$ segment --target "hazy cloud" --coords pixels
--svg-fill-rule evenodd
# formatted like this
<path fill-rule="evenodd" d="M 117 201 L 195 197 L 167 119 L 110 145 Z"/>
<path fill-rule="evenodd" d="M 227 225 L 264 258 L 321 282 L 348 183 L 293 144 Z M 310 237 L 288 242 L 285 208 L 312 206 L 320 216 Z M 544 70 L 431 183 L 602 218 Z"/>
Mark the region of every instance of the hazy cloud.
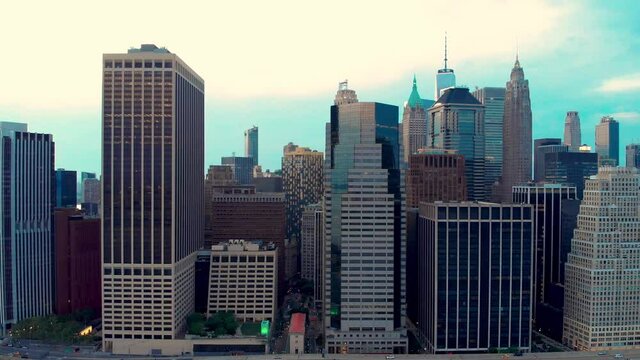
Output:
<path fill-rule="evenodd" d="M 611 114 L 612 117 L 620 122 L 636 123 L 640 122 L 640 112 L 619 112 Z"/>
<path fill-rule="evenodd" d="M 637 73 L 609 79 L 604 81 L 598 89 L 600 92 L 613 93 L 618 92 L 640 90 L 640 73 Z M 630 113 L 620 113 L 623 114 L 632 114 Z"/>

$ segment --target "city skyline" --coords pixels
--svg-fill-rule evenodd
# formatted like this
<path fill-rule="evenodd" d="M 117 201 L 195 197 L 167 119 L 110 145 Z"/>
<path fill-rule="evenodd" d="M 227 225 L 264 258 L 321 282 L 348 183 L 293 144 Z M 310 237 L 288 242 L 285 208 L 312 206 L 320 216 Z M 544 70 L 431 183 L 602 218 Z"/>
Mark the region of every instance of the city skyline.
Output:
<path fill-rule="evenodd" d="M 515 4 L 487 1 L 480 4 L 468 4 L 441 11 L 443 18 L 429 22 L 437 31 L 426 31 L 424 23 L 432 11 L 441 10 L 439 4 L 415 4 L 393 5 L 419 9 L 403 20 L 394 20 L 386 35 L 375 28 L 375 20 L 385 16 L 389 7 L 371 6 L 371 16 L 353 20 L 360 30 L 355 34 L 367 43 L 349 49 L 341 45 L 340 56 L 329 56 L 329 43 L 336 29 L 302 23 L 298 20 L 286 21 L 284 26 L 298 26 L 300 35 L 312 40 L 308 56 L 283 47 L 296 39 L 279 25 L 258 36 L 270 36 L 257 50 L 271 54 L 259 62 L 244 60 L 232 63 L 244 54 L 245 33 L 237 34 L 237 44 L 230 39 L 220 39 L 222 51 L 239 55 L 215 56 L 181 29 L 172 34 L 162 30 L 151 34 L 144 21 L 123 32 L 105 34 L 93 24 L 87 24 L 85 36 L 91 36 L 91 41 L 79 36 L 66 36 L 76 28 L 53 26 L 50 33 L 36 32 L 43 38 L 34 38 L 28 33 L 18 39 L 7 39 L 6 50 L 20 52 L 20 57 L 2 59 L 3 64 L 14 69 L 3 82 L 7 85 L 0 90 L 0 120 L 27 122 L 34 131 L 52 133 L 59 148 L 56 167 L 99 172 L 100 96 L 100 70 L 94 65 L 101 54 L 144 43 L 156 43 L 180 54 L 202 72 L 209 85 L 206 103 L 206 166 L 219 163 L 219 158 L 232 152 L 243 153 L 243 130 L 253 125 L 261 127 L 261 154 L 263 169 L 279 168 L 281 147 L 290 141 L 313 148 L 322 148 L 326 106 L 331 104 L 336 83 L 347 78 L 362 97 L 401 106 L 410 90 L 412 75 L 416 74 L 421 93 L 432 94 L 436 71 L 443 66 L 443 33 L 448 32 L 449 67 L 456 69 L 457 83 L 475 87 L 503 86 L 515 57 L 516 43 L 532 89 L 533 137 L 561 137 L 566 111 L 580 111 L 585 143 L 593 145 L 594 127 L 603 115 L 611 115 L 622 124 L 620 147 L 634 141 L 633 134 L 640 132 L 640 109 L 634 100 L 640 90 L 640 75 L 634 61 L 639 30 L 632 22 L 632 7 L 639 5 L 614 1 L 604 4 L 593 1 L 561 4 L 544 1 L 531 1 Z M 400 34 L 424 32 L 424 41 L 409 55 L 395 59 L 381 56 L 367 44 L 376 39 L 392 41 L 400 48 L 411 38 Z M 75 55 L 53 59 L 61 71 L 57 74 L 44 73 L 33 62 L 39 52 L 48 49 L 60 53 L 69 52 Z M 447 28 L 446 20 L 455 17 L 463 23 L 477 15 L 479 9 L 490 26 L 475 29 L 471 35 L 464 26 Z M 280 17 L 308 19 L 306 9 L 291 5 Z M 27 87 L 22 74 L 27 70 L 40 81 L 38 88 Z M 516 16 L 523 13 L 544 14 L 542 23 Z M 15 16 L 0 25 L 1 31 L 26 26 L 13 23 Z M 17 4 L 8 11 L 17 15 L 27 11 L 28 5 Z M 78 76 L 60 83 L 60 77 L 72 68 Z M 241 10 L 232 8 L 209 9 L 234 16 Z M 303 118 L 306 125 L 295 132 L 282 131 L 298 124 Z M 356 6 L 344 5 L 344 16 L 356 13 Z M 53 20 L 34 17 L 40 26 L 45 26 Z M 481 38 L 490 38 L 480 49 L 473 45 Z M 238 27 L 225 19 L 219 26 Z M 77 146 L 87 149 L 77 157 Z M 76 132 L 64 131 L 72 123 Z M 48 41 L 50 35 L 65 41 Z M 306 56 L 320 59 L 309 63 Z M 265 21 L 252 18 L 243 21 Z M 52 15 L 61 10 L 51 9 Z"/>

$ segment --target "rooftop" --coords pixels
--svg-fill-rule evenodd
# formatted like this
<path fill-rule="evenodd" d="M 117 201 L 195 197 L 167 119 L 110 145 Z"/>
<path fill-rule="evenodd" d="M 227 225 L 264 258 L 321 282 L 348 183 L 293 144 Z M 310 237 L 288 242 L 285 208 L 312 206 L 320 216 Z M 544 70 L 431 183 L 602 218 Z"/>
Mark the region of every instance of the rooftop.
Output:
<path fill-rule="evenodd" d="M 305 332 L 305 328 L 306 314 L 302 313 L 294 313 L 291 318 L 290 326 L 289 331 L 290 334 L 294 333 L 295 334 L 304 334 Z"/>
<path fill-rule="evenodd" d="M 477 105 L 481 105 L 481 103 L 470 93 L 468 88 L 462 87 L 454 87 L 452 88 L 447 88 L 444 92 L 436 102 L 434 106 L 438 104 L 454 104 Z"/>
<path fill-rule="evenodd" d="M 166 48 L 162 47 L 163 48 L 159 48 L 154 44 L 141 44 L 140 48 L 130 48 L 128 51 L 129 54 L 134 53 L 148 52 L 159 53 L 165 53 L 170 54 L 170 53 Z"/>

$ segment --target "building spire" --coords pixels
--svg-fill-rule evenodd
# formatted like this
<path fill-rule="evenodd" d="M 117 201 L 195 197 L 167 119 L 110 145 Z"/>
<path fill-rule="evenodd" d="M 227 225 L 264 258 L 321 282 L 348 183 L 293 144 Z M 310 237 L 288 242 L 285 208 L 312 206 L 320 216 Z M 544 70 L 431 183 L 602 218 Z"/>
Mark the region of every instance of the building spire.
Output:
<path fill-rule="evenodd" d="M 445 32 L 444 47 L 444 68 L 446 71 L 447 67 L 447 59 L 447 32 Z"/>
<path fill-rule="evenodd" d="M 413 89 L 417 89 L 417 85 L 416 76 L 414 72 L 413 79 Z"/>

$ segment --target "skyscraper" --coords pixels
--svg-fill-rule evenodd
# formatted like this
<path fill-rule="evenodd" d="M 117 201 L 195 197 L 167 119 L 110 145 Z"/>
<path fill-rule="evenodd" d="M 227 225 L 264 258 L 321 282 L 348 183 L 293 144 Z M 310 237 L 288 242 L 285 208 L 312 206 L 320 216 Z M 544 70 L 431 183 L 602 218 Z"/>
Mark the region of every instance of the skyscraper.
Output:
<path fill-rule="evenodd" d="M 346 88 L 341 85 L 331 110 L 331 121 L 327 126 L 327 142 L 325 168 L 325 304 L 323 313 L 325 317 L 325 346 L 329 353 L 406 353 L 408 347 L 405 325 L 405 235 L 403 194 L 404 186 L 400 168 L 398 121 L 398 107 L 390 105 L 370 102 L 359 103 L 353 91 L 345 93 Z"/>
<path fill-rule="evenodd" d="M 610 116 L 604 116 L 596 127 L 595 134 L 595 146 L 599 159 L 599 164 L 604 165 L 616 166 L 620 163 L 619 160 L 619 122 L 614 119 Z"/>
<path fill-rule="evenodd" d="M 228 157 L 222 157 L 221 160 L 222 165 L 227 165 L 231 167 L 233 172 L 234 180 L 239 184 L 244 185 L 248 185 L 252 183 L 253 173 L 253 168 L 255 164 L 253 157 L 241 157 L 233 155 Z"/>
<path fill-rule="evenodd" d="M 640 176 L 637 169 L 607 167 L 599 168 L 598 174 L 588 179 L 578 217 L 578 225 L 575 230 L 566 266 L 564 329 L 563 342 L 576 350 L 589 351 L 611 349 L 637 349 L 640 339 L 640 241 Z"/>
<path fill-rule="evenodd" d="M 597 154 L 588 152 L 549 152 L 544 154 L 545 158 L 544 164 L 545 172 L 544 182 L 567 185 L 576 187 L 577 198 L 582 200 L 585 183 L 585 179 L 592 175 L 595 175 L 598 171 L 598 163 Z"/>
<path fill-rule="evenodd" d="M 60 208 L 67 207 L 76 207 L 77 203 L 77 172 L 63 169 L 57 169 L 55 173 L 56 187 L 56 207 Z"/>
<path fill-rule="evenodd" d="M 640 169 L 640 144 L 630 144 L 626 146 L 626 167 L 634 167 Z"/>
<path fill-rule="evenodd" d="M 287 219 L 287 237 L 291 239 L 293 238 L 300 239 L 300 225 L 303 207 L 306 205 L 315 204 L 322 200 L 323 188 L 323 164 L 324 160 L 323 153 L 303 147 L 298 147 L 292 152 L 285 152 L 282 161 L 282 181 L 285 195 Z"/>
<path fill-rule="evenodd" d="M 422 150 L 417 154 L 412 154 L 409 159 L 408 168 L 406 172 L 406 203 L 407 208 L 417 208 L 421 202 L 448 201 L 463 201 L 467 199 L 467 188 L 465 174 L 465 166 L 464 157 L 452 150 L 448 151 L 440 149 L 427 148 Z"/>
<path fill-rule="evenodd" d="M 130 49 L 127 54 L 103 54 L 103 150 L 102 182 L 103 250 L 102 254 L 103 294 L 103 349 L 108 352 L 119 339 L 174 339 L 182 336 L 186 327 L 186 318 L 194 309 L 194 265 L 197 249 L 202 246 L 204 199 L 202 173 L 204 166 L 204 81 L 175 54 L 151 44 L 144 44 L 138 49 Z"/>
<path fill-rule="evenodd" d="M 544 138 L 540 139 L 534 139 L 534 171 L 533 178 L 534 182 L 543 182 L 545 175 L 545 154 L 549 152 L 568 152 L 568 147 L 562 144 L 562 140 L 559 138 Z"/>
<path fill-rule="evenodd" d="M 253 158 L 253 164 L 254 166 L 259 164 L 258 153 L 258 126 L 253 126 L 252 128 L 245 130 L 244 134 L 245 148 L 245 156 Z"/>
<path fill-rule="evenodd" d="M 2 142 L 0 153 L 2 172 L 0 179 L 0 189 L 2 189 L 2 201 L 0 205 L 0 216 L 3 226 L 0 236 L 1 261 L 0 272 L 0 334 L 4 335 L 11 325 L 26 318 L 47 315 L 52 312 L 54 304 L 53 258 L 54 254 L 52 235 L 53 227 L 52 220 L 55 195 L 54 144 L 51 135 L 28 132 L 26 124 L 6 122 L 0 122 L 0 138 Z"/>
<path fill-rule="evenodd" d="M 405 102 L 402 120 L 402 134 L 403 156 L 403 162 L 408 163 L 410 155 L 416 153 L 421 148 L 426 147 L 427 135 L 427 114 L 426 110 L 433 104 L 433 101 L 421 99 L 417 89 L 417 82 L 414 74 L 412 91 L 407 102 Z"/>
<path fill-rule="evenodd" d="M 489 186 L 487 189 L 487 195 L 492 189 L 494 183 L 501 177 L 503 166 L 503 126 L 505 110 L 505 88 L 497 87 L 485 87 L 474 91 L 473 94 L 479 102 L 485 106 L 484 117 L 485 145 L 485 175 L 486 181 Z"/>
<path fill-rule="evenodd" d="M 465 175 L 468 189 L 467 194 L 469 200 L 486 200 L 486 189 L 489 184 L 485 176 L 484 106 L 465 88 L 458 87 L 447 89 L 434 105 L 428 110 L 429 128 L 428 146 L 448 150 L 456 150 L 458 154 L 463 155 L 465 163 Z"/>
<path fill-rule="evenodd" d="M 565 119 L 564 138 L 564 144 L 568 146 L 570 152 L 575 152 L 579 151 L 579 147 L 582 145 L 581 140 L 581 136 L 580 119 L 577 111 L 568 111 Z"/>
<path fill-rule="evenodd" d="M 322 274 L 323 274 L 324 258 L 323 254 L 324 240 L 324 221 L 322 205 L 320 204 L 307 205 L 303 208 L 301 224 L 301 277 L 313 282 L 314 292 L 314 299 L 317 304 L 322 304 L 323 298 L 322 296 L 324 285 Z"/>
<path fill-rule="evenodd" d="M 79 181 L 78 185 L 78 203 L 80 203 L 85 202 L 83 197 L 84 193 L 84 181 L 87 179 L 96 179 L 96 175 L 95 173 L 87 172 L 81 172 Z"/>
<path fill-rule="evenodd" d="M 453 69 L 448 68 L 447 47 L 447 37 L 445 33 L 444 52 L 444 68 L 438 70 L 436 75 L 435 86 L 434 100 L 438 102 L 438 100 L 442 94 L 443 90 L 451 87 L 455 87 L 456 83 L 455 73 Z"/>
<path fill-rule="evenodd" d="M 503 153 L 504 157 L 502 175 L 500 182 L 501 202 L 512 202 L 512 187 L 529 182 L 532 178 L 532 116 L 528 82 L 525 78 L 523 69 L 517 57 L 506 87 L 504 109 Z"/>

